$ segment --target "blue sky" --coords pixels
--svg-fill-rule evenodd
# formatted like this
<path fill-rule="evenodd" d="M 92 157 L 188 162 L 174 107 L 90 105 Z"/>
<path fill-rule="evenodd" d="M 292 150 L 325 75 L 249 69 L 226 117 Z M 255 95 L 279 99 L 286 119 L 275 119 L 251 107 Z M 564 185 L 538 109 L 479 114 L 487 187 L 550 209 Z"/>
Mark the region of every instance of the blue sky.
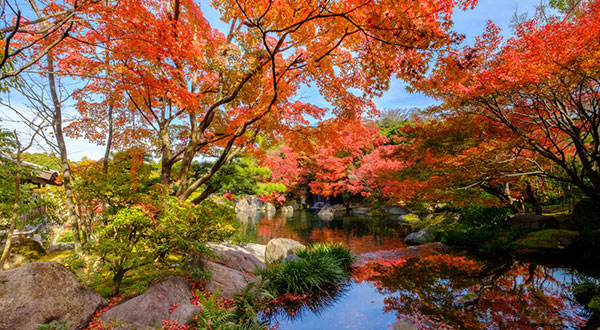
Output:
<path fill-rule="evenodd" d="M 465 42 L 470 43 L 474 37 L 482 33 L 488 20 L 492 21 L 501 28 L 506 36 L 510 35 L 509 26 L 516 8 L 521 12 L 528 12 L 530 16 L 534 13 L 536 7 L 541 0 L 481 0 L 475 10 L 457 11 L 454 16 L 454 30 L 467 36 Z M 406 91 L 404 83 L 397 79 L 392 81 L 389 91 L 379 98 L 373 101 L 380 110 L 392 108 L 424 108 L 434 104 L 434 100 L 420 94 L 411 94 Z M 103 147 L 91 144 L 81 139 L 76 140 L 68 139 L 67 144 L 70 159 L 78 160 L 84 157 L 92 159 L 100 159 L 104 152 Z M 210 5 L 210 0 L 201 0 L 201 7 L 212 26 L 226 32 L 229 27 L 218 19 L 219 15 Z M 315 90 L 305 88 L 301 92 L 304 101 L 326 107 L 327 103 L 323 99 Z M 0 124 L 12 129 L 20 127 L 4 122 Z M 0 111 L 0 117 L 5 117 L 8 111 Z"/>

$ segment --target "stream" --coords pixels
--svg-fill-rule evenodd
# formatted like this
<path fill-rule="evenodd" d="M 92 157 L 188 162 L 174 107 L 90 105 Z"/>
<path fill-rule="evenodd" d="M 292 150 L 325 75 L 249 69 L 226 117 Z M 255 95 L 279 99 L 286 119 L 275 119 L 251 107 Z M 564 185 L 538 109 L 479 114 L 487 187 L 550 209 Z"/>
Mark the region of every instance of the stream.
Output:
<path fill-rule="evenodd" d="M 349 280 L 338 288 L 322 294 L 305 304 L 291 305 L 270 315 L 267 321 L 283 330 L 304 329 L 559 329 L 591 329 L 591 314 L 573 298 L 572 285 L 585 279 L 595 281 L 599 279 L 588 278 L 574 269 L 555 267 L 517 260 L 501 263 L 495 260 L 480 261 L 440 244 L 430 244 L 410 248 L 404 242 L 404 238 L 410 231 L 409 227 L 398 222 L 380 218 L 360 218 L 356 216 L 337 217 L 330 221 L 318 219 L 314 211 L 297 211 L 291 218 L 279 213 L 267 216 L 261 211 L 252 216 L 240 216 L 241 230 L 246 238 L 257 243 L 266 244 L 270 239 L 280 237 L 292 238 L 304 244 L 316 242 L 342 242 L 359 257 Z"/>

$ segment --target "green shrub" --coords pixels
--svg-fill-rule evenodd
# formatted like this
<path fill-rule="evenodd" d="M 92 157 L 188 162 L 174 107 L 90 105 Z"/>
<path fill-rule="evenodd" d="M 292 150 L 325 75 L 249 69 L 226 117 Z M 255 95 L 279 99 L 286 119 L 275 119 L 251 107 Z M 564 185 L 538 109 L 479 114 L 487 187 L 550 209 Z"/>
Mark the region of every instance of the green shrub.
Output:
<path fill-rule="evenodd" d="M 209 251 L 204 244 L 212 239 L 218 241 L 228 238 L 235 232 L 237 224 L 234 213 L 231 208 L 206 200 L 196 206 L 190 202 L 182 202 L 170 197 L 154 196 L 152 203 L 142 204 L 120 209 L 112 216 L 106 218 L 106 224 L 97 228 L 97 238 L 86 246 L 89 252 L 99 259 L 99 266 L 104 269 L 110 270 L 113 284 L 111 295 L 118 295 L 122 279 L 133 270 L 149 265 L 157 266 L 157 262 L 168 263 L 167 257 L 174 254 L 183 255 L 183 269 L 193 275 L 201 275 L 200 259 Z"/>
<path fill-rule="evenodd" d="M 56 242 L 69 243 L 73 243 L 73 233 L 71 230 L 67 230 L 63 232 L 62 232 L 57 239 Z"/>
<path fill-rule="evenodd" d="M 512 242 L 518 237 L 518 233 L 508 228 L 503 227 L 499 225 L 487 224 L 479 226 L 474 226 L 470 224 L 462 223 L 452 227 L 447 228 L 439 233 L 440 240 L 446 244 L 463 248 L 483 257 L 493 257 L 497 258 L 506 256 L 511 248 Z"/>
<path fill-rule="evenodd" d="M 598 295 L 593 298 L 587 306 L 590 310 L 596 313 L 600 313 L 600 295 Z"/>
<path fill-rule="evenodd" d="M 587 279 L 585 279 L 581 282 L 573 285 L 573 294 L 576 299 L 580 304 L 585 305 L 592 311 L 596 313 L 600 313 L 600 282 Z"/>
<path fill-rule="evenodd" d="M 473 206 L 466 208 L 461 208 L 458 212 L 462 215 L 461 222 L 468 223 L 475 225 L 494 224 L 498 224 L 502 222 L 506 217 L 512 213 L 510 208 L 506 207 L 491 207 Z"/>
<path fill-rule="evenodd" d="M 267 286 L 270 291 L 277 295 L 289 293 L 296 295 L 311 293 L 324 290 L 331 286 L 335 286 L 346 280 L 349 275 L 347 269 L 354 260 L 354 258 L 348 249 L 339 244 L 317 244 L 297 253 L 299 259 L 286 262 L 279 260 L 272 263 L 259 273 L 267 282 Z"/>
<path fill-rule="evenodd" d="M 230 308 L 226 308 L 216 294 L 207 296 L 203 293 L 199 293 L 200 313 L 196 316 L 195 323 L 196 329 L 225 330 L 267 330 L 267 325 L 263 322 L 259 321 L 256 313 L 254 309 L 243 306 L 247 309 L 242 310 L 237 306 Z M 240 317 L 241 313 L 244 316 Z"/>

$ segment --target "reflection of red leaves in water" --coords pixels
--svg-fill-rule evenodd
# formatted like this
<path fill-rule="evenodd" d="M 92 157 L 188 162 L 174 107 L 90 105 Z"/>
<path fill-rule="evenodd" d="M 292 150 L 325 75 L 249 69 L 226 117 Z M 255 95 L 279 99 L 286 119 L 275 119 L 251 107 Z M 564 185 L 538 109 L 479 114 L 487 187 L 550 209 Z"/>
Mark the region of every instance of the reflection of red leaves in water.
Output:
<path fill-rule="evenodd" d="M 553 329 L 578 328 L 585 325 L 587 318 L 577 304 L 572 301 L 566 293 L 566 289 L 554 276 L 565 276 L 561 272 L 554 274 L 554 270 L 536 265 L 516 263 L 508 268 L 489 269 L 482 263 L 460 256 L 445 254 L 404 258 L 391 261 L 385 259 L 371 260 L 367 263 L 354 269 L 353 278 L 356 282 L 369 281 L 385 296 L 385 312 L 397 312 L 400 318 L 413 323 L 424 329 L 462 328 L 473 329 Z M 463 306 L 459 303 L 462 296 L 469 292 L 476 293 L 479 299 L 473 306 Z"/>
<path fill-rule="evenodd" d="M 303 228 L 299 229 L 288 225 L 288 220 L 283 216 L 278 214 L 273 217 L 264 217 L 257 223 L 256 227 L 258 235 L 258 243 L 265 244 L 271 239 L 282 237 L 294 239 L 304 244 L 315 242 L 340 242 L 351 249 L 356 254 L 360 254 L 373 251 L 400 249 L 407 248 L 402 239 L 398 239 L 398 235 L 382 235 L 378 236 L 368 233 L 354 233 L 346 229 L 325 227 L 321 228 Z M 305 236 L 298 233 L 300 232 L 306 232 Z"/>

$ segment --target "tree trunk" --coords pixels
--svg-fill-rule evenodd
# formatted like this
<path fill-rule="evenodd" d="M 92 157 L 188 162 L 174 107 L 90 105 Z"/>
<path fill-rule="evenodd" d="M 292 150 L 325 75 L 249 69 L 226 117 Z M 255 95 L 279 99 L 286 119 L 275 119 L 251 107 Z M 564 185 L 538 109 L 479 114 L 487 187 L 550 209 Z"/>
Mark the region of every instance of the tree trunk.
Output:
<path fill-rule="evenodd" d="M 526 188 L 526 193 L 528 197 L 528 200 L 533 206 L 536 214 L 541 215 L 542 213 L 542 207 L 540 202 L 536 195 L 534 190 L 530 182 L 528 180 Z"/>
<path fill-rule="evenodd" d="M 168 186 L 171 180 L 171 174 L 173 163 L 172 156 L 170 139 L 168 131 L 168 125 L 161 125 L 161 129 L 159 133 L 161 144 L 161 154 L 162 152 L 161 161 L 161 184 Z"/>
<path fill-rule="evenodd" d="M 201 195 L 192 200 L 192 203 L 197 204 L 198 204 L 207 198 L 213 193 L 217 191 L 217 188 L 212 185 L 208 185 L 202 193 Z"/>
<path fill-rule="evenodd" d="M 110 295 L 114 297 L 118 295 L 120 288 L 121 283 L 124 277 L 125 271 L 123 268 L 119 268 L 119 269 L 115 271 L 115 273 L 113 277 L 113 282 Z"/>
<path fill-rule="evenodd" d="M 67 209 L 67 213 L 68 221 L 72 229 L 75 249 L 76 253 L 81 251 L 81 242 L 79 230 L 79 226 L 76 211 L 71 180 L 71 170 L 68 161 L 68 156 L 62 126 L 62 106 L 58 96 L 55 78 L 53 58 L 51 52 L 47 56 L 49 86 L 54 109 L 53 114 L 53 127 L 60 155 L 61 163 L 61 168 L 63 175 L 63 186 L 65 190 Z"/>
<path fill-rule="evenodd" d="M 103 173 L 106 175 L 108 172 L 109 159 L 111 150 L 113 134 L 113 105 L 110 105 L 108 111 L 108 134 L 105 151 L 103 162 Z"/>
<path fill-rule="evenodd" d="M 0 272 L 3 268 L 5 263 L 9 256 L 12 242 L 12 238 L 15 230 L 18 217 L 18 213 L 20 204 L 20 195 L 21 167 L 20 152 L 17 155 L 17 172 L 15 176 L 15 188 L 13 208 L 13 213 L 11 217 L 11 222 L 9 231 L 6 237 L 6 240 L 2 255 L 0 258 Z"/>

